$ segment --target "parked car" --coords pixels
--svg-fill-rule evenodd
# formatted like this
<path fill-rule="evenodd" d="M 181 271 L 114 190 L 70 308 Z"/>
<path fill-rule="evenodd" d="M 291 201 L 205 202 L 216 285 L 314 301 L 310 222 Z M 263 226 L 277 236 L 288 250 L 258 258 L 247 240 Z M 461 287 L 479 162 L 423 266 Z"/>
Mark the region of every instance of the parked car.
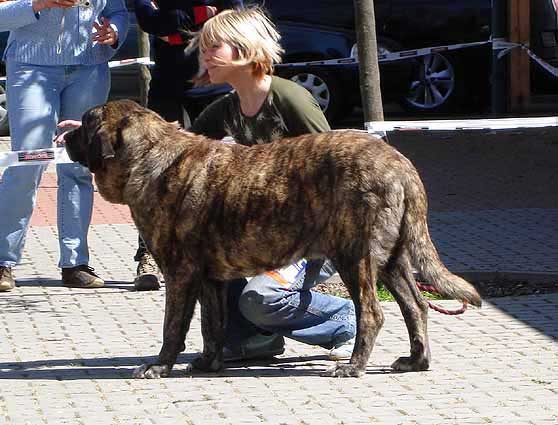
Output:
<path fill-rule="evenodd" d="M 486 40 L 490 37 L 491 0 L 374 0 L 379 54 L 383 54 L 397 51 Z M 403 93 L 399 100 L 404 107 L 415 112 L 437 112 L 466 104 L 484 97 L 488 91 L 490 56 L 490 47 L 466 49 L 428 55 L 407 61 L 408 65 L 412 67 L 411 78 L 396 78 L 399 90 L 396 96 Z M 353 0 L 322 0 L 318 4 L 311 0 L 265 0 L 265 4 L 276 22 L 302 28 L 317 29 L 340 32 L 344 30 L 350 52 L 356 42 Z M 385 63 L 381 64 L 382 83 L 388 83 L 392 71 L 403 63 L 392 62 L 389 71 Z M 317 60 L 348 53 L 323 47 Z M 291 61 L 290 54 L 294 49 L 287 45 L 286 61 Z M 346 96 L 347 91 L 342 83 L 338 85 L 342 88 L 342 99 Z M 333 84 L 331 91 L 339 97 L 339 91 Z M 297 41 L 298 45 L 305 42 Z M 386 89 L 381 94 L 388 93 Z"/>
<path fill-rule="evenodd" d="M 382 95 L 384 103 L 396 100 L 406 109 L 416 114 L 436 113 L 471 107 L 478 109 L 488 106 L 490 73 L 491 48 L 489 44 L 479 47 L 434 53 L 406 60 L 380 63 Z M 379 54 L 386 54 L 405 50 L 482 41 L 490 39 L 491 0 L 374 0 Z M 356 57 L 356 38 L 353 0 L 322 0 L 318 3 L 312 0 L 264 0 L 259 2 L 267 9 L 282 35 L 282 44 L 285 50 L 284 64 Z M 310 65 L 300 67 L 276 66 L 276 73 L 303 85 L 313 94 L 329 119 L 334 120 L 360 104 L 358 63 L 322 66 Z M 202 102 L 204 98 L 197 93 L 192 100 Z"/>

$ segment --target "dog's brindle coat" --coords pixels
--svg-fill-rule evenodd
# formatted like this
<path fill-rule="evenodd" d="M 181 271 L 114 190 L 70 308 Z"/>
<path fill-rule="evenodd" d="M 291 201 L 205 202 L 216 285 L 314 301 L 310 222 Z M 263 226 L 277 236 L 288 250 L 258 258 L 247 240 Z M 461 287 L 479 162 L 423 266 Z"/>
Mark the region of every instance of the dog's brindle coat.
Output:
<path fill-rule="evenodd" d="M 290 264 L 302 258 L 330 258 L 347 286 L 356 307 L 358 335 L 350 364 L 337 364 L 331 373 L 335 376 L 358 376 L 364 371 L 384 318 L 376 293 L 376 283 L 378 276 L 398 301 L 407 326 L 411 345 L 410 356 L 397 359 L 392 366 L 397 371 L 417 371 L 429 368 L 430 355 L 427 331 L 427 305 L 417 289 L 412 274 L 412 263 L 441 294 L 476 305 L 482 304 L 478 293 L 469 283 L 449 272 L 441 262 L 429 236 L 427 225 L 427 198 L 421 181 L 413 165 L 396 150 L 377 138 L 364 132 L 351 130 L 305 135 L 250 147 L 224 143 L 180 130 L 154 113 L 130 101 L 115 101 L 89 110 L 83 117 L 83 126 L 66 135 L 66 145 L 70 158 L 86 166 L 94 173 L 99 192 L 107 201 L 129 205 L 136 225 L 164 274 L 166 293 L 163 344 L 156 364 L 143 365 L 134 372 L 135 377 L 158 378 L 169 374 L 184 343 L 197 299 L 201 302 L 204 351 L 191 365 L 208 372 L 223 368 L 222 352 L 226 312 L 226 281 L 243 276 L 252 276 Z"/>

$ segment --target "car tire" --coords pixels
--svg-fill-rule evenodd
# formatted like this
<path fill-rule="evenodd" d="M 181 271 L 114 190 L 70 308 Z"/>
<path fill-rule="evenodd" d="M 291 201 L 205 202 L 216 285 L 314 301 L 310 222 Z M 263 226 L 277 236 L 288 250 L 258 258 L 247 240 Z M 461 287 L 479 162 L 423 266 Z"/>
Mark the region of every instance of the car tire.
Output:
<path fill-rule="evenodd" d="M 9 127 L 7 109 L 7 105 L 6 94 L 4 88 L 0 85 L 0 136 L 5 136 L 9 135 Z"/>
<path fill-rule="evenodd" d="M 338 89 L 339 85 L 331 75 L 324 71 L 306 70 L 294 70 L 281 76 L 295 82 L 309 91 L 317 102 L 327 119 L 331 122 L 340 117 L 341 113 L 345 108 Z"/>
<path fill-rule="evenodd" d="M 402 107 L 408 111 L 420 113 L 434 113 L 452 110 L 454 107 L 459 96 L 463 82 L 460 76 L 459 67 L 444 55 L 437 53 L 426 55 L 415 59 L 415 64 L 407 93 L 401 101 Z"/>

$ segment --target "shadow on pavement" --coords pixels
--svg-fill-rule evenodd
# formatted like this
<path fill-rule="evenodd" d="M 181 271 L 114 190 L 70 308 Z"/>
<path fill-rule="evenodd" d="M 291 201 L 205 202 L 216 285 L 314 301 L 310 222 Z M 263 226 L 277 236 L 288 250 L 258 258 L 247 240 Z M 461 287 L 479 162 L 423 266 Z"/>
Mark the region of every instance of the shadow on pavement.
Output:
<path fill-rule="evenodd" d="M 63 287 L 61 279 L 35 278 L 24 278 L 22 279 L 16 279 L 16 283 L 18 287 Z M 105 289 L 119 289 L 131 291 L 134 291 L 133 281 L 130 281 L 105 280 Z M 80 288 L 67 288 L 74 291 Z M 89 289 L 85 289 L 86 291 L 90 291 Z M 73 291 L 72 295 L 76 294 Z"/>
<path fill-rule="evenodd" d="M 520 321 L 544 335 L 556 341 L 558 340 L 558 294 L 548 294 L 539 296 L 519 297 L 491 298 L 487 301 L 514 319 Z"/>
<path fill-rule="evenodd" d="M 41 360 L 18 362 L 8 362 L 0 363 L 0 380 L 11 380 L 15 379 L 24 380 L 53 380 L 62 381 L 100 379 L 132 379 L 132 375 L 135 368 L 145 363 L 152 363 L 156 361 L 156 356 L 149 357 L 111 357 Z M 281 377 L 290 376 L 294 377 L 329 376 L 328 370 L 334 366 L 335 362 L 329 362 L 325 356 L 292 357 L 246 362 L 228 363 L 226 368 L 216 373 L 209 373 L 198 371 L 189 372 L 184 367 L 196 357 L 197 353 L 180 354 L 177 364 L 171 373 L 170 378 L 197 378 L 268 377 Z M 399 373 L 384 365 L 369 365 L 365 374 L 380 374 Z"/>

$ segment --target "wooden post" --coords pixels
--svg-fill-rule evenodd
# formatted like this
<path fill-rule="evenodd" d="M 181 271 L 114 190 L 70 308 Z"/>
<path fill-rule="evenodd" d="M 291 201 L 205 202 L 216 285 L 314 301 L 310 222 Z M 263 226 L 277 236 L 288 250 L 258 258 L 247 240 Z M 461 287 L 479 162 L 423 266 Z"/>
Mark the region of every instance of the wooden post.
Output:
<path fill-rule="evenodd" d="M 530 98 L 530 59 L 527 54 L 523 49 L 516 48 L 510 52 L 510 66 L 509 109 L 513 112 L 521 112 L 526 110 L 529 104 Z M 529 45 L 530 35 L 530 0 L 509 0 L 509 36 L 511 42 L 520 43 Z"/>
<path fill-rule="evenodd" d="M 355 12 L 355 25 L 357 40 L 361 95 L 365 122 L 374 121 L 383 121 L 383 109 L 380 85 L 380 79 L 377 48 L 374 6 L 373 0 L 354 0 Z"/>

